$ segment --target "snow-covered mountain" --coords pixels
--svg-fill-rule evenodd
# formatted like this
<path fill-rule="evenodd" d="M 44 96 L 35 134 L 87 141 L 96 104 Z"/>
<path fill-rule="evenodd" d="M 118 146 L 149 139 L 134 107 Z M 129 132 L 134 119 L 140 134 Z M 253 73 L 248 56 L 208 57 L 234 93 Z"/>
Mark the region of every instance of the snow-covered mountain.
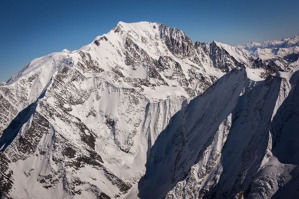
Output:
<path fill-rule="evenodd" d="M 286 59 L 294 53 L 290 50 L 284 54 L 276 53 L 274 57 L 265 59 L 258 53 L 260 49 L 281 49 L 298 48 L 299 44 L 292 41 L 297 38 L 286 40 L 290 46 L 282 43 L 275 45 L 253 44 L 244 48 L 231 46 L 217 42 L 207 43 L 193 42 L 180 30 L 156 23 L 143 22 L 135 23 L 120 22 L 108 33 L 97 37 L 89 44 L 73 52 L 66 50 L 48 55 L 31 61 L 25 68 L 0 87 L 0 198 L 194 198 L 295 198 L 299 196 L 298 186 L 299 182 L 299 148 L 296 144 L 299 140 L 297 130 L 299 126 L 298 72 L 299 62 L 297 58 Z"/>
<path fill-rule="evenodd" d="M 253 56 L 258 57 L 265 60 L 270 59 L 282 59 L 288 61 L 295 61 L 298 59 L 299 55 L 299 35 L 289 38 L 285 38 L 281 40 L 271 41 L 266 41 L 261 43 L 255 42 L 250 43 L 245 46 L 245 49 L 249 51 Z"/>

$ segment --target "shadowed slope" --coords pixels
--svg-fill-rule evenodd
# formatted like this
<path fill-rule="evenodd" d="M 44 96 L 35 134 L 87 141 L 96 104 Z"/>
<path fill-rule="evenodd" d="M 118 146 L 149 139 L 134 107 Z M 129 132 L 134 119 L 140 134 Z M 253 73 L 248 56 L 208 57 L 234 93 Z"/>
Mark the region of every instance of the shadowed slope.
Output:
<path fill-rule="evenodd" d="M 191 101 L 189 105 L 177 113 L 171 120 L 169 124 L 164 131 L 160 134 L 151 150 L 149 158 L 146 165 L 146 173 L 139 183 L 139 197 L 144 198 L 163 198 L 167 192 L 173 188 L 178 181 L 182 180 L 190 169 L 197 161 L 199 154 L 206 144 L 210 142 L 211 138 L 213 137 L 222 121 L 231 113 L 244 86 L 247 81 L 245 70 L 234 70 L 223 77 L 218 81 L 202 95 Z"/>

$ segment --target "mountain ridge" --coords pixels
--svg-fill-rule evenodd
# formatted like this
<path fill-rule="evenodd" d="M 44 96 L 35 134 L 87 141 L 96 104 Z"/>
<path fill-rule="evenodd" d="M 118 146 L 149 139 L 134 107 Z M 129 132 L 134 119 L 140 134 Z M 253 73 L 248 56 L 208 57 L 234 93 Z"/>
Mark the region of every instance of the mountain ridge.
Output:
<path fill-rule="evenodd" d="M 286 192 L 281 184 L 286 185 L 286 190 L 292 189 L 296 184 L 296 170 L 298 166 L 279 162 L 281 154 L 288 150 L 285 135 L 279 129 L 288 129 L 291 135 L 295 136 L 294 128 L 286 128 L 284 122 L 291 126 L 296 126 L 296 120 L 289 120 L 290 115 L 296 114 L 297 107 L 290 96 L 296 96 L 298 61 L 284 58 L 290 51 L 275 54 L 275 58 L 267 59 L 251 56 L 252 52 L 217 42 L 208 43 L 194 42 L 180 30 L 156 23 L 144 22 L 129 24 L 120 21 L 109 33 L 97 37 L 89 44 L 73 52 L 66 51 L 55 53 L 33 60 L 16 76 L 0 87 L 0 136 L 0 144 L 4 141 L 4 132 L 17 132 L 16 136 L 1 155 L 0 198 L 33 198 L 42 195 L 48 198 L 136 198 L 165 197 L 180 198 L 184 197 L 205 198 L 213 197 L 228 198 L 240 196 L 265 198 L 275 196 L 284 196 Z M 36 108 L 21 128 L 13 124 L 18 114 L 35 102 Z M 164 176 L 162 188 L 156 187 L 155 176 Z M 239 163 L 234 170 L 227 162 L 232 161 Z M 253 145 L 262 141 L 261 148 L 254 149 Z M 163 168 L 169 165 L 172 169 L 164 173 Z M 249 139 L 238 144 L 243 135 Z M 272 149 L 272 139 L 279 144 Z M 232 146 L 238 146 L 238 152 Z M 298 192 L 292 191 L 294 197 Z"/>

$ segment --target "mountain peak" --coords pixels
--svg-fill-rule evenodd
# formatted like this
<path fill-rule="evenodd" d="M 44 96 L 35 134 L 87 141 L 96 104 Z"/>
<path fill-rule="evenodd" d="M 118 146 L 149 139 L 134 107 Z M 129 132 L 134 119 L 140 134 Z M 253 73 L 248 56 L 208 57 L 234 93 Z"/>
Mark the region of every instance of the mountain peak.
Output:
<path fill-rule="evenodd" d="M 114 32 L 120 32 L 118 31 L 125 32 L 131 32 L 133 31 L 137 33 L 141 33 L 142 32 L 151 34 L 158 31 L 161 37 L 165 36 L 170 37 L 172 37 L 179 40 L 187 38 L 190 40 L 185 33 L 181 30 L 177 28 L 168 26 L 167 25 L 155 22 L 142 21 L 138 22 L 127 23 L 122 21 L 121 21 L 117 23 L 117 24 L 113 29 Z"/>
<path fill-rule="evenodd" d="M 249 43 L 244 47 L 252 56 L 257 57 L 258 57 L 264 60 L 275 59 L 280 59 L 280 58 L 284 59 L 288 61 L 295 61 L 298 59 L 299 55 L 299 35 L 294 35 L 296 36 L 280 39 L 282 40 L 276 40 L 260 42 L 253 42 Z"/>
<path fill-rule="evenodd" d="M 218 198 L 255 197 L 270 198 L 278 191 L 298 190 L 298 172 L 293 175 L 294 164 L 298 165 L 299 151 L 295 146 L 298 142 L 297 130 L 299 122 L 298 79 L 292 72 L 299 69 L 297 61 L 293 62 L 291 57 L 280 62 L 263 62 L 248 56 L 244 50 L 214 41 L 213 43 L 194 43 L 181 30 L 157 23 L 145 22 L 128 23 L 120 22 L 109 33 L 99 36 L 89 44 L 77 50 L 70 52 L 66 50 L 32 60 L 18 75 L 6 84 L 0 84 L 0 180 L 0 196 L 7 198 L 39 198 L 42 194 L 45 199 L 58 198 L 137 198 L 139 193 L 142 198 L 179 198 L 183 195 L 197 198 L 214 197 Z M 294 154 L 286 155 L 295 148 Z M 285 196 L 280 198 L 299 198 Z"/>
<path fill-rule="evenodd" d="M 272 40 L 261 42 L 251 42 L 246 45 L 246 49 L 251 50 L 256 50 L 259 48 L 263 49 L 268 48 L 286 48 L 290 47 L 297 46 L 299 45 L 299 35 L 297 35 L 290 37 L 286 37 L 280 40 Z"/>
<path fill-rule="evenodd" d="M 135 30 L 133 31 L 143 30 L 147 30 L 154 29 L 160 25 L 159 23 L 156 23 L 144 21 L 128 23 L 127 22 L 119 21 L 115 27 L 113 28 L 114 32 L 116 30 L 120 30 L 120 29 L 124 31 Z"/>

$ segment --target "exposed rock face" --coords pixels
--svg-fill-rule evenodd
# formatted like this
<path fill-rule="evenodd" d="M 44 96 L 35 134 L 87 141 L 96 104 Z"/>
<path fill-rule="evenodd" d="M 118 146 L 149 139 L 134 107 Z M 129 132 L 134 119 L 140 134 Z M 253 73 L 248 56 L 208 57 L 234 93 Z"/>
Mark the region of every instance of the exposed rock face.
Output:
<path fill-rule="evenodd" d="M 278 53 L 272 60 L 254 57 L 253 49 L 247 50 L 215 42 L 209 43 L 192 42 L 182 31 L 159 24 L 146 22 L 127 24 L 120 21 L 115 28 L 105 35 L 98 37 L 90 44 L 72 52 L 66 51 L 55 53 L 33 60 L 18 74 L 0 87 L 0 198 L 34 198 L 42 196 L 46 198 L 197 198 L 277 198 L 287 196 L 294 198 L 298 197 L 298 150 L 297 144 L 298 81 L 297 75 L 298 61 L 292 53 Z"/>
<path fill-rule="evenodd" d="M 181 58 L 188 57 L 189 57 L 192 52 L 193 50 L 194 52 L 194 47 L 193 43 L 190 38 L 189 38 L 180 30 L 174 28 L 170 28 L 164 25 L 160 25 L 160 36 L 165 43 L 169 50 L 171 52 L 175 55 L 181 57 Z"/>

